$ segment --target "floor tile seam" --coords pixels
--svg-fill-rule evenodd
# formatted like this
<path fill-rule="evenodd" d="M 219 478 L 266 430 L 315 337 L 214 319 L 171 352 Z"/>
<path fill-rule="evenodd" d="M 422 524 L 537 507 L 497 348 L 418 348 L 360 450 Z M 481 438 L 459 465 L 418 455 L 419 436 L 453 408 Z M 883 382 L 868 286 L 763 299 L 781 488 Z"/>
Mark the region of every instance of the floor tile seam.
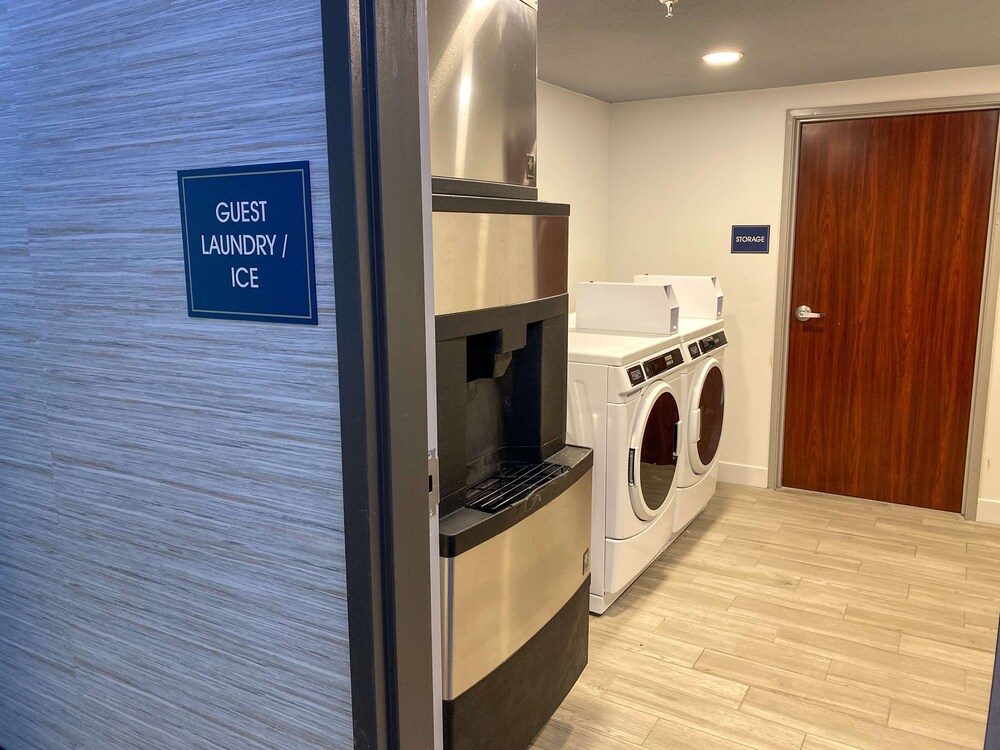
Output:
<path fill-rule="evenodd" d="M 878 606 L 872 607 L 876 616 L 911 619 L 923 624 L 924 619 L 914 614 L 903 611 L 882 611 Z M 962 626 L 933 622 L 929 624 L 942 630 L 953 631 L 956 637 L 969 631 L 963 620 Z M 905 633 L 910 633 L 914 635 L 921 635 L 924 631 L 919 631 L 900 626 L 895 626 L 890 629 Z M 857 617 L 852 617 L 848 621 L 875 627 L 879 627 L 876 623 Z M 855 611 L 866 607 L 850 602 L 844 615 L 845 620 L 851 612 L 852 606 Z M 949 641 L 942 641 L 948 644 Z"/>
<path fill-rule="evenodd" d="M 881 565 L 883 566 L 888 565 L 896 567 L 902 567 L 886 560 L 867 560 L 862 562 L 862 568 L 865 562 L 869 563 L 869 567 L 865 573 L 858 572 L 858 575 L 863 575 L 885 581 L 898 581 L 903 584 L 904 580 L 887 572 L 880 576 L 876 571 L 871 571 L 871 566 Z M 931 586 L 936 585 L 945 586 L 959 578 L 965 581 L 965 576 L 968 572 L 968 566 L 963 565 L 964 570 L 960 572 L 956 570 L 950 580 L 948 574 L 953 571 L 946 571 L 942 573 L 941 579 L 935 578 L 921 582 Z M 915 575 L 925 575 L 934 571 L 933 566 L 928 565 L 926 570 L 920 570 L 914 571 Z"/>
<path fill-rule="evenodd" d="M 786 668 L 769 665 L 761 665 L 777 671 L 788 674 L 791 678 L 795 678 L 822 683 L 857 692 L 871 694 L 877 697 L 884 697 L 887 702 L 891 701 L 890 697 L 880 695 L 876 688 L 859 685 L 852 685 L 841 683 L 828 679 L 830 665 L 828 664 L 824 677 L 819 677 L 796 672 Z M 838 711 L 843 714 L 862 718 L 856 713 L 838 709 L 835 704 L 821 701 L 787 688 L 770 685 L 752 685 L 748 687 L 755 687 L 779 695 L 784 695 L 796 699 L 806 701 L 814 705 Z M 727 656 L 745 661 L 752 661 L 736 655 L 716 651 L 715 653 L 721 656 Z M 888 721 L 888 710 L 887 708 L 886 721 Z M 741 707 L 745 699 L 745 695 L 741 702 Z M 715 674 L 710 672 L 706 674 Z"/>
<path fill-rule="evenodd" d="M 925 527 L 908 531 L 908 526 L 880 519 L 876 523 L 875 528 L 883 531 L 883 536 L 888 539 L 895 539 L 891 536 L 893 532 L 918 546 L 922 543 L 927 544 L 960 547 L 971 542 L 967 539 L 954 539 L 948 538 L 949 531 L 940 527 Z"/>
<path fill-rule="evenodd" d="M 604 698 L 607 702 L 623 707 L 648 713 L 642 709 L 637 708 L 635 704 L 612 694 Z M 705 695 L 697 695 L 675 686 L 670 688 L 673 692 L 680 695 L 689 702 L 696 701 L 706 701 Z M 682 720 L 690 715 L 682 712 L 667 717 L 655 710 L 655 716 L 686 725 L 696 729 L 703 725 L 694 726 Z M 738 706 L 735 702 L 716 703 L 716 709 L 723 711 L 735 711 Z M 640 682 L 638 678 L 626 676 L 625 681 Z M 728 680 L 730 683 L 749 688 L 748 686 Z M 741 702 L 746 696 L 741 697 Z M 612 685 L 618 682 L 614 680 Z"/>
<path fill-rule="evenodd" d="M 779 725 L 787 730 L 799 733 L 803 735 L 799 745 L 799 750 L 804 746 L 808 734 L 804 731 L 788 724 L 775 718 L 760 716 L 749 711 L 744 711 L 744 705 L 746 698 L 749 694 L 749 688 L 737 710 L 743 714 L 773 724 Z M 777 692 L 773 694 L 779 695 Z"/>
<path fill-rule="evenodd" d="M 894 706 L 904 705 L 919 711 L 924 710 L 929 710 L 948 715 L 951 718 L 963 721 L 974 722 L 976 721 L 955 712 L 955 707 L 943 703 L 939 703 L 935 706 L 924 706 L 917 702 L 908 700 L 904 697 L 889 697 L 890 705 L 890 717 Z M 986 716 L 982 716 L 982 723 L 984 728 L 986 724 Z"/>
<path fill-rule="evenodd" d="M 889 708 L 887 707 L 884 720 L 882 724 L 876 721 L 872 720 L 870 714 L 861 715 L 857 713 L 849 711 L 835 704 L 818 700 L 799 694 L 791 693 L 787 691 L 774 689 L 770 691 L 779 695 L 786 695 L 791 698 L 808 703 L 820 709 L 834 711 L 842 715 L 863 721 L 867 721 L 877 726 L 889 727 Z M 863 692 L 875 693 L 875 690 L 866 690 L 860 687 L 841 685 L 843 687 L 852 689 Z M 885 698 L 888 702 L 891 699 Z M 830 683 L 835 685 L 838 683 Z"/>
<path fill-rule="evenodd" d="M 818 617 L 825 617 L 837 622 L 856 622 L 846 620 L 846 613 L 849 603 L 844 603 L 844 612 L 840 613 L 835 617 L 831 614 L 825 614 L 799 608 L 792 606 L 788 603 L 777 603 L 762 599 L 757 598 L 749 594 L 739 594 L 736 598 L 742 597 L 765 604 L 769 604 L 775 606 L 799 611 L 803 614 Z M 741 610 L 733 613 L 772 625 L 779 628 L 783 626 L 788 627 L 788 622 L 776 622 L 765 620 L 766 616 L 749 611 Z M 823 632 L 815 628 L 802 628 L 807 630 L 811 630 L 815 632 Z M 735 601 L 728 606 L 726 611 L 730 611 Z M 792 627 L 800 627 L 793 624 Z M 856 623 L 859 624 L 868 624 L 866 623 Z M 764 594 L 769 592 L 760 592 Z"/>
<path fill-rule="evenodd" d="M 822 711 L 829 711 L 840 715 L 846 718 L 871 724 L 874 727 L 880 727 L 884 729 L 891 729 L 886 718 L 885 725 L 839 709 L 831 704 L 819 702 L 799 696 L 789 695 L 775 690 L 757 687 L 759 691 L 765 692 L 777 697 L 789 697 L 807 704 Z M 757 717 L 780 724 L 785 727 L 792 730 L 802 732 L 806 735 L 812 734 L 818 738 L 841 744 L 846 744 L 843 740 L 811 732 L 780 722 L 775 719 L 759 716 Z M 756 716 L 748 711 L 749 715 Z"/>
<path fill-rule="evenodd" d="M 933 740 L 944 743 L 950 748 L 965 750 L 979 750 L 981 744 L 967 744 L 955 742 L 953 739 L 949 740 L 917 731 L 895 726 L 890 723 L 888 728 L 901 732 L 926 739 Z"/>
<path fill-rule="evenodd" d="M 873 691 L 885 690 L 885 687 L 870 685 L 848 677 L 840 677 L 836 675 L 829 675 L 828 680 L 831 684 L 857 688 L 859 689 Z M 926 696 L 926 691 L 920 694 L 916 694 L 903 690 L 903 697 L 915 702 L 919 705 L 919 700 Z M 985 704 L 981 714 L 982 722 L 986 721 Z M 952 703 L 944 703 L 939 705 L 945 705 L 952 709 L 958 708 Z M 964 694 L 964 691 L 953 691 L 956 695 L 960 694 Z M 928 690 L 934 686 L 926 686 Z"/>
<path fill-rule="evenodd" d="M 941 646 L 948 648 L 956 648 L 992 656 L 995 655 L 995 646 L 991 646 L 983 648 L 979 648 L 961 643 L 956 643 L 942 639 L 934 635 L 923 632 L 904 632 L 903 635 L 928 641 L 931 641 Z"/>
<path fill-rule="evenodd" d="M 891 725 L 891 698 L 890 702 L 890 712 L 887 712 L 885 723 L 879 723 L 842 710 L 833 705 L 819 702 L 800 696 L 790 695 L 792 698 L 808 704 L 821 710 L 830 711 L 855 720 L 869 723 L 874 727 L 878 727 L 893 732 L 898 732 L 918 738 L 935 740 L 949 744 L 957 748 L 975 748 L 979 746 L 962 745 L 937 738 L 929 735 Z M 808 731 L 805 734 L 836 743 L 846 745 L 853 748 L 855 746 L 835 737 Z M 763 689 L 767 692 L 780 697 L 783 693 L 773 690 Z M 786 724 L 781 725 L 791 729 L 797 729 Z M 982 723 L 985 729 L 985 716 Z M 913 706 L 917 709 L 922 707 L 918 705 Z M 966 718 L 958 716 L 959 720 Z M 874 747 L 870 750 L 880 750 Z M 776 721 L 773 719 L 766 719 L 770 721 Z"/>
<path fill-rule="evenodd" d="M 552 718 L 562 722 L 565 725 L 589 738 L 599 739 L 609 736 L 605 733 L 602 733 L 574 722 L 569 721 L 566 717 L 561 717 L 558 712 Z M 615 737 L 615 741 L 620 742 L 628 746 L 641 749 L 643 746 L 627 739 Z M 608 701 L 611 704 L 618 707 L 630 708 L 630 707 Z M 539 746 L 534 744 L 530 747 L 538 750 L 542 750 Z M 649 715 L 658 721 L 660 717 Z"/>
<path fill-rule="evenodd" d="M 965 671 L 965 682 L 967 685 L 968 676 L 970 672 L 986 677 L 992 676 L 992 665 L 982 670 L 977 669 L 966 666 L 956 666 L 954 661 L 945 661 L 941 659 L 924 654 L 920 655 L 912 653 L 907 653 L 902 651 L 903 644 L 901 639 L 899 654 L 903 656 L 928 660 L 948 665 L 961 670 Z M 935 641 L 938 644 L 946 647 L 951 646 L 958 648 L 968 648 L 959 645 L 951 644 L 945 642 Z M 989 652 L 973 649 L 969 649 L 986 655 L 989 656 Z"/>
<path fill-rule="evenodd" d="M 800 576 L 800 581 L 802 580 L 819 585 L 825 585 L 850 589 L 857 589 L 862 591 L 869 590 L 879 593 L 887 593 L 881 592 L 876 589 L 866 589 L 863 585 L 853 586 L 847 583 L 830 579 L 823 579 L 807 574 Z M 907 582 L 894 579 L 857 573 L 851 575 L 861 576 L 891 583 L 898 583 L 902 585 Z"/>
<path fill-rule="evenodd" d="M 966 668 L 944 660 L 924 655 L 919 656 L 902 652 L 899 646 L 893 649 L 874 644 L 853 641 L 831 634 L 825 634 L 831 638 L 846 641 L 849 646 L 872 649 L 887 655 L 894 655 L 906 660 L 912 659 L 926 662 L 930 662 L 961 674 L 961 681 L 964 686 L 969 670 Z M 871 659 L 847 652 L 834 652 L 830 655 L 807 649 L 807 653 L 827 658 L 837 662 L 891 674 L 893 670 L 879 669 L 877 664 Z M 780 631 L 777 637 L 782 640 L 775 645 L 796 647 L 796 642 L 788 638 L 787 633 L 783 639 Z M 903 676 L 918 682 L 924 682 L 920 677 L 919 673 L 904 672 Z M 824 636 L 821 632 L 805 630 L 819 636 Z M 940 683 L 925 683 L 931 686 Z"/>
<path fill-rule="evenodd" d="M 681 661 L 673 661 L 667 658 L 661 658 L 654 653 L 647 650 L 643 650 L 643 644 L 639 644 L 637 648 L 633 649 L 629 648 L 626 643 L 608 645 L 608 649 L 616 649 L 624 652 L 629 655 L 646 657 L 651 658 L 668 665 L 683 669 L 690 669 L 694 666 Z M 696 657 L 695 662 L 700 656 L 700 652 L 698 657 Z M 688 646 L 694 644 L 684 644 Z"/>
<path fill-rule="evenodd" d="M 845 563 L 856 563 L 859 569 L 863 561 L 861 558 L 857 558 L 845 557 L 823 553 L 816 550 L 811 551 L 797 548 L 786 547 L 779 544 L 771 544 L 770 547 L 776 547 L 779 549 L 773 549 L 760 553 L 761 558 L 768 557 L 776 558 L 791 563 L 803 563 L 827 569 L 849 573 L 857 573 L 857 570 L 852 571 L 844 568 L 825 565 L 820 562 L 806 562 L 802 560 L 786 556 L 788 552 L 799 553 L 803 555 L 815 555 L 819 557 L 824 557 L 835 558 Z M 761 544 L 768 544 L 765 542 L 758 542 Z"/>
<path fill-rule="evenodd" d="M 909 584 L 911 592 L 914 587 L 918 589 L 946 591 L 946 593 L 990 603 L 1000 606 L 1000 597 L 994 596 L 987 596 L 979 593 L 960 591 L 956 592 L 945 584 L 939 582 L 921 581 L 921 582 Z"/>
<path fill-rule="evenodd" d="M 886 652 L 890 654 L 894 653 L 902 655 L 899 651 L 899 645 L 898 638 L 895 647 L 886 647 L 879 644 L 854 639 L 846 637 L 841 633 L 826 631 L 817 628 L 794 625 L 782 624 L 779 628 L 776 638 L 785 633 L 784 640 L 794 642 L 796 641 L 789 639 L 787 631 L 791 629 L 795 629 L 821 636 L 833 638 L 854 646 L 871 648 Z"/>
<path fill-rule="evenodd" d="M 759 750 L 759 748 L 751 745 L 745 745 L 744 743 L 736 741 L 715 732 L 703 726 L 693 726 L 682 721 L 678 721 L 667 717 L 659 717 L 657 723 L 661 722 L 668 723 L 679 724 L 695 732 L 713 737 L 719 740 L 740 748 L 746 748 L 746 750 Z M 641 747 L 645 748 L 649 747 L 644 739 L 644 741 Z"/>
<path fill-rule="evenodd" d="M 656 726 L 661 720 L 662 717 L 648 713 L 640 709 L 634 709 L 638 712 L 650 717 L 654 720 L 650 727 L 646 732 L 642 739 L 638 744 L 638 746 L 645 746 L 645 742 L 653 732 Z"/>
<path fill-rule="evenodd" d="M 837 741 L 831 740 L 813 732 L 807 732 L 800 750 L 804 748 L 810 737 L 820 741 L 828 743 Z M 860 748 L 842 743 L 836 743 L 842 746 L 848 750 L 865 750 L 864 748 Z"/>

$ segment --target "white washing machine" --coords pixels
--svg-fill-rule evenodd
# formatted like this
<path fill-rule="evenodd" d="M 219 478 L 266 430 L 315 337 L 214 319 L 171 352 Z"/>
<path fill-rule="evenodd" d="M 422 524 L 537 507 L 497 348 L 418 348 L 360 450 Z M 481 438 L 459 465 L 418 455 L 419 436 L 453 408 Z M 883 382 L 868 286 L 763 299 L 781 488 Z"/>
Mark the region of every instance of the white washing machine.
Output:
<path fill-rule="evenodd" d="M 687 370 L 686 459 L 680 470 L 679 486 L 674 525 L 675 531 L 681 531 L 705 508 L 715 492 L 718 474 L 718 453 L 722 436 L 725 411 L 725 353 L 728 343 L 724 328 L 722 286 L 715 276 L 636 275 L 634 279 L 635 284 L 657 286 L 670 285 L 676 297 L 680 315 L 678 328 L 689 364 Z"/>
<path fill-rule="evenodd" d="M 568 442 L 594 448 L 590 607 L 592 612 L 602 614 L 665 548 L 677 536 L 675 514 L 681 477 L 689 462 L 684 427 L 687 404 L 686 358 L 680 336 L 633 335 L 576 329 L 569 332 L 568 407 Z"/>

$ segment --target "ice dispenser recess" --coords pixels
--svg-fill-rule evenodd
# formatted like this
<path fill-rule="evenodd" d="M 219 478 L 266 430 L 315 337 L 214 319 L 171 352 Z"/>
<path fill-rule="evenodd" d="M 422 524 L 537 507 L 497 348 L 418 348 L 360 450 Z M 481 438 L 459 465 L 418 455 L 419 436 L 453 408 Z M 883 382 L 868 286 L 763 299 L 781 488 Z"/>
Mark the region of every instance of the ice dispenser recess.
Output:
<path fill-rule="evenodd" d="M 438 320 L 439 433 L 441 513 L 442 517 L 466 505 L 478 486 L 514 464 L 522 465 L 542 463 L 565 446 L 565 365 L 567 353 L 567 319 L 556 303 L 544 306 L 514 306 L 478 316 Z M 485 331 L 476 326 L 477 318 L 488 328 L 503 319 L 503 327 Z M 549 313 L 555 313 L 552 317 L 537 319 Z"/>

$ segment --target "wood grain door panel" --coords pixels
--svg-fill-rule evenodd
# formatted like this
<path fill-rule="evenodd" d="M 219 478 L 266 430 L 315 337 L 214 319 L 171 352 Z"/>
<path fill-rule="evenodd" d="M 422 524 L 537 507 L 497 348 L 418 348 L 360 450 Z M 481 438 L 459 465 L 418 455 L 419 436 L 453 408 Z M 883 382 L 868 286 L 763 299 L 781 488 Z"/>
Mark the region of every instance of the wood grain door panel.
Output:
<path fill-rule="evenodd" d="M 791 291 L 792 310 L 804 303 L 827 317 L 803 323 L 790 319 L 782 482 L 785 486 L 955 511 L 961 510 L 973 376 L 997 136 L 998 111 L 988 110 L 806 123 L 801 130 Z"/>

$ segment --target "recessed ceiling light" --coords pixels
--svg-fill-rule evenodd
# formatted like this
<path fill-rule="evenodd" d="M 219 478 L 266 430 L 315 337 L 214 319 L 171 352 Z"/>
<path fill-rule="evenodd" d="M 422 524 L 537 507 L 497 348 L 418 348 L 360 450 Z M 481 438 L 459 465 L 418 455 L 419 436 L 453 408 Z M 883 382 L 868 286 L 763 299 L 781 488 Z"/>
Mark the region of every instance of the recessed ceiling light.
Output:
<path fill-rule="evenodd" d="M 702 59 L 707 63 L 711 65 L 728 65 L 736 63 L 744 57 L 743 53 L 736 51 L 722 51 L 705 54 Z"/>

